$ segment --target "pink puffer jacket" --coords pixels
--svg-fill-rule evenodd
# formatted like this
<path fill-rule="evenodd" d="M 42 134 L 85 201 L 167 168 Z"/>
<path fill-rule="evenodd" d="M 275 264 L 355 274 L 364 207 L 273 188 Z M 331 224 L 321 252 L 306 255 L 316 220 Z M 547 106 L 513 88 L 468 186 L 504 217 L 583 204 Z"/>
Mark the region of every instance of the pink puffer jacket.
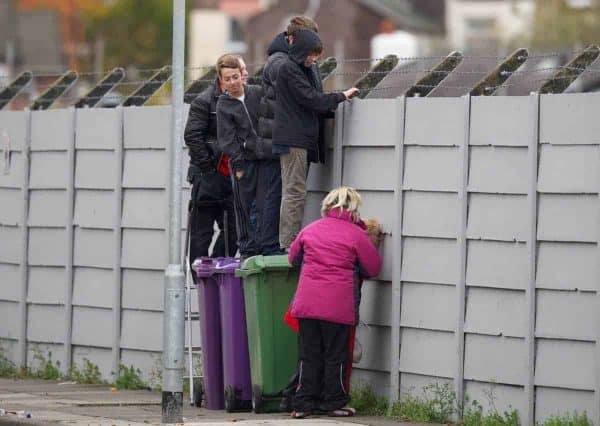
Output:
<path fill-rule="evenodd" d="M 295 265 L 301 265 L 301 269 L 298 287 L 291 306 L 292 317 L 319 319 L 337 323 L 353 325 L 357 323 L 360 293 L 358 287 L 361 278 L 373 277 L 379 274 L 382 261 L 376 249 L 369 239 L 362 223 L 358 224 L 353 222 L 348 211 L 335 209 L 329 212 L 327 216 L 308 225 L 299 234 L 290 247 L 288 260 Z"/>

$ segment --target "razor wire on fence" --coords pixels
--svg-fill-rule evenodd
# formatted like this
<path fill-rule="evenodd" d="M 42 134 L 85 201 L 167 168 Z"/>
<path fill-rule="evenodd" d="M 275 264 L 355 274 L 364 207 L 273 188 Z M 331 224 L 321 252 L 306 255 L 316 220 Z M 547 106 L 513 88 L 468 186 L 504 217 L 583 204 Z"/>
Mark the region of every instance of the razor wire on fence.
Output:
<path fill-rule="evenodd" d="M 459 52 L 453 52 L 446 56 L 427 56 L 399 57 L 391 55 L 381 58 L 330 58 L 335 65 L 324 80 L 325 92 L 332 92 L 344 90 L 355 85 L 361 87 L 362 97 L 384 97 L 388 94 L 399 96 L 409 93 L 418 96 L 420 90 L 426 92 L 425 96 L 446 96 L 452 92 L 454 96 L 470 93 L 478 85 L 483 87 L 483 94 L 497 94 L 501 90 L 510 95 L 527 94 L 532 91 L 538 91 L 549 85 L 554 85 L 557 94 L 576 81 L 581 83 L 575 91 L 600 90 L 600 66 L 598 59 L 600 51 L 595 45 L 583 50 L 576 50 L 530 54 L 524 49 L 517 50 L 513 57 L 464 55 Z M 20 104 L 25 106 L 45 96 L 44 109 L 56 102 L 56 106 L 79 105 L 84 98 L 89 106 L 105 106 L 155 104 L 169 104 L 171 100 L 170 86 L 171 76 L 170 67 L 127 70 L 118 67 L 111 71 L 74 73 L 75 79 L 64 79 L 67 72 L 32 72 L 30 78 L 19 87 L 15 85 L 14 77 L 0 74 L 0 109 L 15 99 L 19 93 L 27 99 Z M 186 103 L 215 81 L 215 67 L 211 65 L 185 67 Z M 247 63 L 252 83 L 259 83 L 264 62 Z M 116 70 L 121 70 L 122 77 L 107 78 Z M 512 59 L 519 62 L 511 67 L 507 65 Z M 441 66 L 448 60 L 453 61 L 449 66 Z M 378 66 L 390 60 L 386 67 Z"/>

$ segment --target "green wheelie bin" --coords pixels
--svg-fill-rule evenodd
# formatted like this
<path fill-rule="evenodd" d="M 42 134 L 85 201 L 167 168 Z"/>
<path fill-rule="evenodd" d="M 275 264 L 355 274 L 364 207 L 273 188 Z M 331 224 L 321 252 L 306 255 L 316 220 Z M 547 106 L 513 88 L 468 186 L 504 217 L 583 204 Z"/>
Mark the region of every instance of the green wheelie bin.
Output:
<path fill-rule="evenodd" d="M 283 319 L 296 290 L 298 279 L 298 270 L 290 265 L 286 255 L 264 256 L 258 255 L 246 260 L 241 268 L 235 274 L 243 279 L 244 296 L 251 372 L 253 409 L 256 413 L 278 411 L 282 396 L 282 392 L 297 369 L 297 334 L 284 323 Z"/>

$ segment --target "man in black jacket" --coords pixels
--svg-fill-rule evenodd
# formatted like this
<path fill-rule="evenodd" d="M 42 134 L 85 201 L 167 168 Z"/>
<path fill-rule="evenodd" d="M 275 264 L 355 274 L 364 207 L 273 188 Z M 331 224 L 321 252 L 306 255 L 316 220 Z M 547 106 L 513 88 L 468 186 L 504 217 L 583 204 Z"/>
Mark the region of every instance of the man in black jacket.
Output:
<path fill-rule="evenodd" d="M 234 256 L 237 251 L 233 199 L 226 158 L 217 145 L 216 102 L 223 91 L 217 78 L 214 83 L 203 91 L 192 101 L 184 134 L 184 139 L 189 151 L 190 161 L 187 179 L 192 185 L 191 196 L 189 208 L 190 220 L 190 246 L 189 253 L 190 265 L 197 257 L 208 256 L 214 232 L 214 223 L 216 222 L 220 232 L 212 252 L 212 257 L 227 256 Z M 225 236 L 223 218 L 227 211 L 227 234 L 229 252 L 225 253 Z M 191 275 L 196 278 L 194 270 Z"/>
<path fill-rule="evenodd" d="M 340 93 L 323 94 L 317 90 L 318 84 L 311 68 L 323 50 L 320 38 L 315 32 L 308 30 L 299 30 L 294 36 L 294 41 L 290 48 L 288 57 L 281 64 L 276 82 L 275 119 L 273 129 L 273 145 L 289 146 L 289 152 L 280 154 L 282 185 L 282 198 L 280 214 L 280 244 L 283 249 L 288 249 L 301 227 L 306 197 L 306 183 L 308 168 L 307 155 L 308 151 L 316 151 L 319 135 L 319 115 L 335 109 L 339 103 L 348 100 L 358 93 L 358 89 L 352 88 Z"/>
<path fill-rule="evenodd" d="M 239 63 L 233 55 L 227 54 L 220 57 L 217 63 L 217 70 L 220 82 L 225 91 L 219 98 L 217 104 L 217 131 L 219 148 L 228 156 L 232 178 L 232 182 L 239 250 L 242 258 L 253 256 L 260 251 L 257 243 L 256 230 L 250 222 L 250 212 L 253 203 L 257 201 L 257 189 L 261 171 L 261 163 L 258 159 L 257 152 L 262 143 L 257 133 L 259 103 L 262 96 L 262 87 L 255 85 L 244 85 L 241 78 L 241 71 Z M 256 226 L 260 230 L 265 219 L 260 205 L 256 202 Z"/>
<path fill-rule="evenodd" d="M 265 222 L 265 227 L 259 233 L 261 240 L 262 254 L 266 255 L 280 253 L 279 228 L 279 221 L 281 201 L 281 179 L 280 154 L 289 152 L 289 146 L 272 146 L 272 136 L 276 95 L 276 82 L 280 66 L 288 56 L 289 47 L 297 30 L 308 29 L 318 32 L 318 27 L 312 19 L 302 16 L 296 16 L 291 19 L 286 31 L 275 36 L 268 49 L 268 59 L 262 74 L 262 84 L 264 95 L 261 101 L 259 116 L 258 132 L 263 141 L 263 151 L 268 152 L 270 156 L 264 155 L 262 178 L 258 188 L 259 192 L 258 198 L 263 204 L 263 213 L 271 219 Z M 314 64 L 313 69 L 318 83 L 317 90 L 322 92 L 321 80 L 318 71 L 318 65 Z"/>

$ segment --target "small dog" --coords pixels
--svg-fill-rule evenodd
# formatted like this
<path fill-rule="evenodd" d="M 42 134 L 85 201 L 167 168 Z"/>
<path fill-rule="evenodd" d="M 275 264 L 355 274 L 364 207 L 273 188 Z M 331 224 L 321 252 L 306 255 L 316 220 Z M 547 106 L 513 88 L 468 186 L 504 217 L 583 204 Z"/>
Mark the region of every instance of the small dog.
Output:
<path fill-rule="evenodd" d="M 364 219 L 363 220 L 366 226 L 366 231 L 368 235 L 375 247 L 379 248 L 381 242 L 383 238 L 382 228 L 380 222 L 374 218 Z"/>

